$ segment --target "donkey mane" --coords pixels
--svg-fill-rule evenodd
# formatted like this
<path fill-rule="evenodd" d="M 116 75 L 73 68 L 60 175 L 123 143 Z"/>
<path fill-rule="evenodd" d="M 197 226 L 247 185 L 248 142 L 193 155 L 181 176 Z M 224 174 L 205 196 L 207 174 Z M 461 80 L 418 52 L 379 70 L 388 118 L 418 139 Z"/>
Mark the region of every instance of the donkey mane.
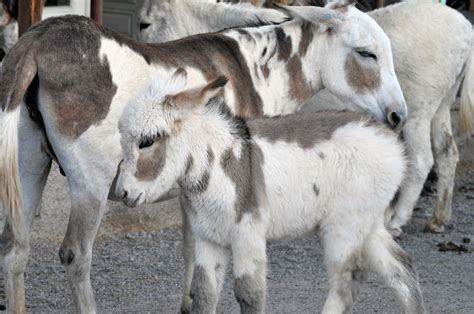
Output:
<path fill-rule="evenodd" d="M 228 122 L 230 129 L 230 134 L 239 139 L 245 141 L 250 140 L 250 132 L 246 120 L 240 116 L 232 113 L 227 104 L 224 98 L 220 96 L 217 96 L 209 100 L 210 101 L 204 107 L 209 110 L 217 111 L 218 115 L 224 120 Z"/>
<path fill-rule="evenodd" d="M 280 21 L 276 22 L 272 21 L 268 21 L 264 20 L 257 16 L 255 21 L 249 20 L 243 22 L 242 24 L 222 29 L 217 32 L 221 32 L 243 28 L 250 28 L 248 27 L 257 28 L 272 25 L 279 25 L 286 22 L 293 20 L 293 18 L 289 16 L 284 19 Z"/>

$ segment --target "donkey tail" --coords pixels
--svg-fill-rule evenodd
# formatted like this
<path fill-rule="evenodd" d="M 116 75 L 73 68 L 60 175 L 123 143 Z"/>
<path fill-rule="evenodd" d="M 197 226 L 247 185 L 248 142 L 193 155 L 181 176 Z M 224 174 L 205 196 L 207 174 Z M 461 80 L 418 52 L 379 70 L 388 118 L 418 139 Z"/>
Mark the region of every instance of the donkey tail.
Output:
<path fill-rule="evenodd" d="M 403 304 L 405 313 L 425 313 L 423 299 L 418 279 L 418 276 L 411 259 L 405 251 L 395 242 L 390 234 L 384 227 L 381 227 L 370 235 L 365 247 L 365 254 L 367 255 L 370 266 L 379 274 L 384 278 L 387 283 L 395 292 L 398 298 Z"/>
<path fill-rule="evenodd" d="M 18 129 L 20 118 L 21 104 L 29 86 L 37 73 L 37 69 L 35 61 L 33 57 L 32 40 L 31 36 L 27 36 L 19 41 L 9 52 L 5 57 L 1 66 L 0 75 L 0 102 L 3 112 L 0 112 L 0 200 L 6 213 L 6 227 L 11 228 L 15 242 L 20 243 L 24 243 L 28 240 L 26 227 L 23 220 L 23 214 L 21 200 L 21 188 L 19 171 L 18 150 Z"/>
<path fill-rule="evenodd" d="M 0 160 L 0 198 L 5 211 L 6 221 L 6 226 L 10 226 L 15 241 L 20 242 L 24 240 L 27 233 L 23 218 L 20 192 L 21 188 L 19 175 L 18 158 L 18 127 L 20 116 L 21 107 L 17 107 L 14 111 L 0 113 L 0 156 L 2 156 Z"/>
<path fill-rule="evenodd" d="M 468 136 L 472 135 L 473 130 L 474 126 L 474 47 L 471 47 L 471 52 L 469 58 L 466 63 L 465 74 L 461 89 L 460 111 L 459 115 L 460 121 L 460 131 L 462 136 Z M 474 43 L 474 35 L 473 37 L 473 45 Z"/>

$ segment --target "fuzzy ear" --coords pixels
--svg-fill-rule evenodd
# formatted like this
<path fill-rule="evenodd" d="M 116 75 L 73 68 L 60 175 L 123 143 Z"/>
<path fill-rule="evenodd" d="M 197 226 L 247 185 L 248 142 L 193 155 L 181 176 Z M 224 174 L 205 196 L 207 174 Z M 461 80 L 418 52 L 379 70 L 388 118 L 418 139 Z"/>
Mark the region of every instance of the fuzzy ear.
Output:
<path fill-rule="evenodd" d="M 173 95 L 168 95 L 165 99 L 165 105 L 173 108 L 186 109 L 190 109 L 205 106 L 209 101 L 211 99 L 219 94 L 224 86 L 227 84 L 228 80 L 225 76 L 221 76 L 209 82 L 205 85 L 191 89 L 183 91 L 177 94 Z"/>
<path fill-rule="evenodd" d="M 358 3 L 357 2 L 356 0 L 336 0 L 334 1 L 329 1 L 325 7 L 326 8 L 330 9 L 343 13 L 347 12 L 351 7 L 356 7 L 354 6 Z"/>
<path fill-rule="evenodd" d="M 291 17 L 295 19 L 302 19 L 309 22 L 318 23 L 324 24 L 330 28 L 334 28 L 340 23 L 346 19 L 344 12 L 337 11 L 329 8 L 301 6 L 293 6 L 293 7 L 274 4 L 275 7 Z"/>

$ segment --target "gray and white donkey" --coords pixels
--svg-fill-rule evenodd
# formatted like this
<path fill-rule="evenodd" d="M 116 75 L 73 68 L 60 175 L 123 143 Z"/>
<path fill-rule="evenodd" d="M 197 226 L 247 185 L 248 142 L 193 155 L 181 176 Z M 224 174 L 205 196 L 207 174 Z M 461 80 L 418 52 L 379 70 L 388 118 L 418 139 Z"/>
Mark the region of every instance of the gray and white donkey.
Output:
<path fill-rule="evenodd" d="M 358 288 L 368 270 L 375 270 L 393 288 L 407 313 L 424 313 L 424 307 L 417 275 L 409 257 L 397 244 L 384 226 L 384 212 L 401 184 L 406 167 L 404 149 L 392 131 L 362 113 L 333 111 L 251 119 L 246 121 L 230 113 L 221 95 L 228 79 L 220 77 L 203 86 L 182 91 L 186 75 L 177 74 L 175 79 L 162 85 L 158 83 L 126 108 L 120 123 L 121 141 L 124 157 L 119 170 L 116 192 L 129 207 L 156 201 L 174 187 L 179 187 L 190 206 L 186 209 L 196 241 L 194 273 L 191 290 L 193 313 L 215 313 L 219 293 L 222 287 L 230 254 L 233 258 L 234 292 L 243 313 L 259 313 L 264 311 L 266 279 L 266 239 L 293 237 L 317 230 L 321 232 L 330 286 L 330 291 L 323 309 L 323 313 L 346 313 L 350 311 Z"/>

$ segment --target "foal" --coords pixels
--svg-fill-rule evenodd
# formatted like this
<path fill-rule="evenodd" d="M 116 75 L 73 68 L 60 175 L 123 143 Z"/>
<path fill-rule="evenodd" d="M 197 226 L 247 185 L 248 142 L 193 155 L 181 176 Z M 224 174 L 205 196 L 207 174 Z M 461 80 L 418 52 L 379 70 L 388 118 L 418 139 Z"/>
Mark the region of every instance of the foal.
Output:
<path fill-rule="evenodd" d="M 176 93 L 184 83 L 184 75 L 179 75 L 167 87 L 149 91 L 126 109 L 120 123 L 121 143 L 124 155 L 117 182 L 116 193 L 129 207 L 155 201 L 174 187 L 180 186 L 190 206 L 186 208 L 192 230 L 196 237 L 194 274 L 191 289 L 193 313 L 211 313 L 215 311 L 230 253 L 233 257 L 234 291 L 242 312 L 255 313 L 264 311 L 266 283 L 266 239 L 293 237 L 320 229 L 325 252 L 325 261 L 329 277 L 330 291 L 323 309 L 324 313 L 345 313 L 350 310 L 363 274 L 370 269 L 379 273 L 395 291 L 407 313 L 424 313 L 422 297 L 416 273 L 408 256 L 395 242 L 384 226 L 384 211 L 392 200 L 402 180 L 406 165 L 403 148 L 394 133 L 365 115 L 353 112 L 325 112 L 307 115 L 295 114 L 270 118 L 259 118 L 246 121 L 230 113 L 220 95 L 227 81 L 226 77 L 220 77 L 204 86 Z"/>

